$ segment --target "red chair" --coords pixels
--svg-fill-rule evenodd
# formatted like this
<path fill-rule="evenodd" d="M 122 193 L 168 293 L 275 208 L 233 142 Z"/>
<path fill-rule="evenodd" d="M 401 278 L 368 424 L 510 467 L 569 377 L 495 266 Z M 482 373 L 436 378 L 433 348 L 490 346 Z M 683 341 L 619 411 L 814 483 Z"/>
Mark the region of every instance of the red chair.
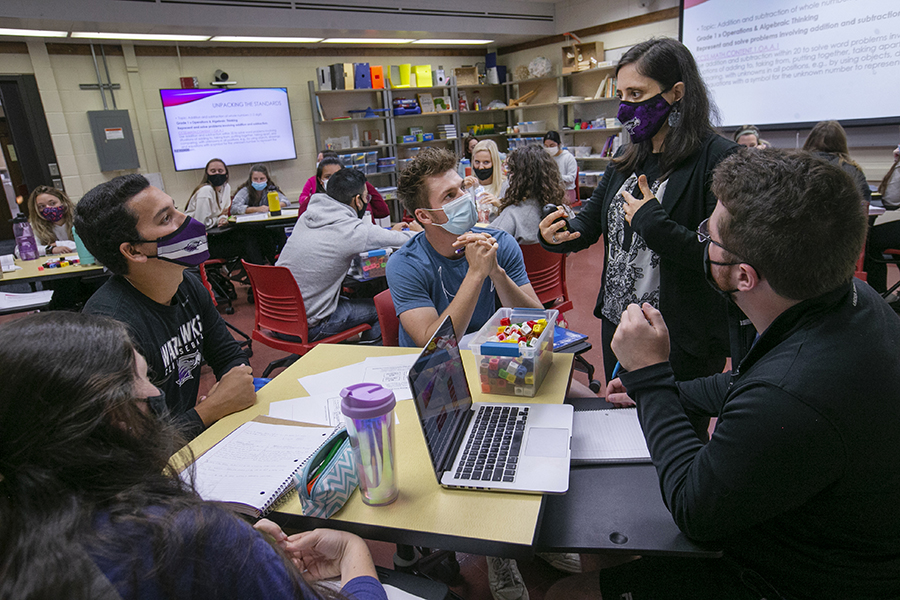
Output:
<path fill-rule="evenodd" d="M 538 297 L 539 301 L 547 307 L 558 310 L 561 314 L 572 309 L 573 305 L 568 296 L 566 281 L 566 253 L 553 253 L 546 250 L 539 244 L 521 246 L 527 273 L 532 286 Z M 552 305 L 546 306 L 552 301 Z"/>
<path fill-rule="evenodd" d="M 214 259 L 200 264 L 199 269 L 202 284 L 206 287 L 212 298 L 213 303 L 218 307 L 218 302 L 213 287 L 206 270 L 207 265 L 211 265 L 214 269 L 221 267 L 224 261 Z M 223 321 L 227 327 L 242 337 L 243 341 L 240 342 L 240 346 L 246 348 L 246 353 L 248 358 L 253 356 L 251 337 L 231 324 L 227 321 L 223 319 Z M 225 310 L 226 314 L 234 314 L 234 309 L 227 295 L 227 291 L 223 289 L 220 293 L 225 295 L 228 300 L 227 307 Z"/>
<path fill-rule="evenodd" d="M 374 300 L 380 326 L 383 346 L 399 346 L 399 318 L 397 317 L 390 290 L 385 290 L 375 295 Z"/>
<path fill-rule="evenodd" d="M 576 168 L 575 188 L 566 192 L 568 202 L 567 203 L 569 207 L 574 208 L 581 206 L 580 191 L 580 168 Z"/>
<path fill-rule="evenodd" d="M 526 269 L 530 282 L 540 301 L 546 308 L 558 310 L 560 315 L 572 309 L 573 305 L 568 296 L 566 281 L 566 254 L 549 252 L 538 244 L 521 246 Z M 587 374 L 589 382 L 589 388 L 596 393 L 600 391 L 602 387 L 601 383 L 594 379 L 595 368 L 581 355 L 592 347 L 588 343 L 574 350 L 576 364 L 581 367 Z"/>
<path fill-rule="evenodd" d="M 261 376 L 266 379 L 274 369 L 288 366 L 317 345 L 323 343 L 339 343 L 372 328 L 369 324 L 362 324 L 314 342 L 309 341 L 307 317 L 303 300 L 295 279 L 289 269 L 285 267 L 253 264 L 241 261 L 248 276 L 255 296 L 255 325 L 252 334 L 253 339 L 273 348 L 291 353 L 291 355 L 270 363 Z M 291 341 L 278 338 L 274 333 L 297 337 L 301 341 Z"/>

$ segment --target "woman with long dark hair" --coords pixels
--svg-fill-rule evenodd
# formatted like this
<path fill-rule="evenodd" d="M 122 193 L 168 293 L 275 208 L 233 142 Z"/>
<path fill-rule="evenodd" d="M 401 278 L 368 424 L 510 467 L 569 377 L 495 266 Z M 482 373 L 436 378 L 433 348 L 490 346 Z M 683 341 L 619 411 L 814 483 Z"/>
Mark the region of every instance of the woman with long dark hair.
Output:
<path fill-rule="evenodd" d="M 665 37 L 642 42 L 625 53 L 617 65 L 617 94 L 621 101 L 618 116 L 632 140 L 620 149 L 579 215 L 569 221 L 568 231 L 562 231 L 563 223 L 553 222 L 564 215 L 561 209 L 541 222 L 541 241 L 550 251 L 567 252 L 585 249 L 603 237 L 606 249 L 600 292 L 594 314 L 602 320 L 604 366 L 608 382 L 617 360 L 609 344 L 623 311 L 630 304 L 648 302 L 664 314 L 671 336 L 670 362 L 678 381 L 721 372 L 729 352 L 725 303 L 705 281 L 704 256 L 705 244 L 697 239 L 696 229 L 712 212 L 717 202 L 709 189 L 712 169 L 739 146 L 714 132 L 711 117 L 716 114 L 694 59 L 683 43 Z"/>
<path fill-rule="evenodd" d="M 327 182 L 332 175 L 344 167 L 337 153 L 331 150 L 325 150 L 319 153 L 316 168 L 316 175 L 309 178 L 300 194 L 298 216 L 304 214 L 307 209 L 311 196 L 316 193 L 326 193 Z M 370 200 L 366 207 L 367 211 L 371 213 L 374 218 L 382 218 L 390 216 L 390 209 L 377 189 L 370 182 L 366 181 L 366 188 L 370 196 Z"/>
<path fill-rule="evenodd" d="M 565 187 L 556 163 L 549 155 L 538 146 L 530 145 L 514 150 L 507 158 L 508 177 L 509 186 L 504 197 L 500 202 L 500 213 L 491 223 L 492 227 L 506 231 L 515 237 L 521 246 L 539 243 L 539 226 L 541 219 L 541 210 L 544 204 L 551 203 L 557 205 L 563 203 L 565 198 Z"/>
<path fill-rule="evenodd" d="M 213 158 L 205 165 L 203 178 L 193 191 L 184 212 L 189 216 L 204 224 L 207 229 L 223 226 L 227 223 L 231 201 L 231 188 L 228 182 L 229 172 L 227 166 L 221 159 Z"/>
<path fill-rule="evenodd" d="M 871 201 L 871 191 L 865 176 L 860 166 L 850 157 L 848 143 L 845 131 L 839 122 L 832 120 L 819 122 L 813 127 L 804 144 L 803 149 L 839 166 L 852 177 L 856 183 L 862 198 L 867 203 Z"/>
<path fill-rule="evenodd" d="M 171 424 L 154 416 L 148 406 L 160 392 L 147 379 L 146 362 L 136 351 L 123 324 L 103 317 L 75 313 L 45 312 L 9 322 L 0 327 L 0 361 L 4 366 L 4 382 L 0 395 L 0 598 L 278 598 L 317 598 L 322 596 L 303 580 L 298 564 L 314 578 L 342 575 L 345 594 L 361 599 L 386 598 L 363 540 L 348 533 L 319 529 L 287 537 L 273 522 L 261 521 L 257 528 L 274 535 L 275 546 L 222 506 L 202 501 L 168 463 L 181 444 Z"/>

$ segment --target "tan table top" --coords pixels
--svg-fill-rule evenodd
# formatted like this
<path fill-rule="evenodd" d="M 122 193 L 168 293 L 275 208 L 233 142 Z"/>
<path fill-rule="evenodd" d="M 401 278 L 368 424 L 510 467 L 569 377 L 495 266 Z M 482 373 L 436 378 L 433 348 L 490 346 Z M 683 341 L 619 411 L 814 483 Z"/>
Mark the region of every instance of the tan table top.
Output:
<path fill-rule="evenodd" d="M 455 547 L 444 545 L 434 547 L 472 552 L 486 547 L 478 542 L 487 541 L 489 545 L 530 547 L 534 539 L 541 508 L 542 495 L 528 494 L 447 490 L 437 483 L 412 400 L 397 402 L 396 412 L 399 423 L 395 430 L 400 498 L 394 503 L 384 507 L 371 507 L 362 503 L 358 489 L 333 518 L 334 526 L 355 531 L 366 537 L 402 543 L 416 543 L 400 534 L 412 532 L 447 537 L 438 539 L 456 541 Z M 296 378 L 313 374 L 362 361 L 367 357 L 419 353 L 416 348 L 389 348 L 347 345 L 319 345 L 287 369 L 259 392 L 257 405 L 223 419 L 212 426 L 189 445 L 197 457 L 246 421 L 268 413 L 268 403 L 308 395 Z M 469 351 L 461 351 L 474 401 L 562 403 L 569 385 L 573 358 L 572 354 L 554 354 L 551 368 L 535 398 L 482 394 L 477 379 L 474 355 Z M 298 497 L 295 493 L 269 517 L 291 525 L 291 516 L 303 515 Z M 430 545 L 425 540 L 415 545 Z"/>
<path fill-rule="evenodd" d="M 87 266 L 76 265 L 58 268 L 38 270 L 39 267 L 52 258 L 77 258 L 77 254 L 56 255 L 49 257 L 41 257 L 35 260 L 25 261 L 16 258 L 15 264 L 22 268 L 12 272 L 3 272 L 0 284 L 11 282 L 22 282 L 69 277 L 78 277 L 90 274 L 95 275 L 102 273 L 103 267 L 96 264 Z"/>

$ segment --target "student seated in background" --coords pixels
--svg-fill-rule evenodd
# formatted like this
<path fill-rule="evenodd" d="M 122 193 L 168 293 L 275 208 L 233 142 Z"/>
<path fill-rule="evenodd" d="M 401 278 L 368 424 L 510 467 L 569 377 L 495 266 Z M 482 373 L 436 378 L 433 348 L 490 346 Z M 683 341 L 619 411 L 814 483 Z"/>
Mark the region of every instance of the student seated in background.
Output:
<path fill-rule="evenodd" d="M 532 145 L 516 149 L 510 154 L 507 160 L 509 175 L 509 186 L 504 197 L 500 202 L 500 213 L 491 223 L 492 227 L 503 230 L 513 235 L 520 245 L 538 244 L 540 240 L 540 223 L 542 219 L 542 207 L 546 204 L 561 205 L 565 202 L 566 191 L 556 163 L 539 147 Z"/>
<path fill-rule="evenodd" d="M 289 202 L 275 182 L 270 176 L 267 167 L 262 164 L 256 164 L 251 167 L 248 179 L 238 189 L 232 202 L 231 214 L 238 215 L 248 213 L 269 212 L 268 193 L 272 191 L 277 192 L 281 208 L 289 207 Z"/>
<path fill-rule="evenodd" d="M 885 294 L 887 290 L 887 265 L 877 260 L 883 260 L 883 252 L 888 249 L 900 249 L 900 209 L 900 175 L 898 167 L 900 163 L 900 148 L 895 148 L 893 152 L 893 163 L 883 179 L 878 189 L 882 196 L 882 204 L 888 210 L 883 214 L 878 216 L 869 231 L 866 254 L 864 262 L 864 270 L 867 274 L 867 283 L 880 293 Z M 896 302 L 897 298 L 892 296 L 889 300 Z"/>
<path fill-rule="evenodd" d="M 842 126 L 836 121 L 820 121 L 813 127 L 804 144 L 803 150 L 809 151 L 826 160 L 841 167 L 845 171 L 854 179 L 866 206 L 871 202 L 871 191 L 865 176 L 860 166 L 850 157 L 846 134 Z"/>
<path fill-rule="evenodd" d="M 447 314 L 451 315 L 458 336 L 477 330 L 493 315 L 497 298 L 503 306 L 542 308 L 526 274 L 521 251 L 512 236 L 502 231 L 491 229 L 472 230 L 476 222 L 476 210 L 473 195 L 461 188 L 463 181 L 456 171 L 457 157 L 445 150 L 429 148 L 420 153 L 401 173 L 397 193 L 407 210 L 425 230 L 389 258 L 387 269 L 388 283 L 400 322 L 400 345 L 423 347 Z"/>
<path fill-rule="evenodd" d="M 32 191 L 26 202 L 28 220 L 35 236 L 40 256 L 71 253 L 76 251 L 72 230 L 75 205 L 62 190 L 49 186 L 38 186 Z"/>
<path fill-rule="evenodd" d="M 0 515 L 3 542 L 0 546 L 0 597 L 137 599 L 186 597 L 244 600 L 250 598 L 293 599 L 333 598 L 333 593 L 324 594 L 305 581 L 340 576 L 344 596 L 364 600 L 386 599 L 365 542 L 351 533 L 322 529 L 286 536 L 276 524 L 262 519 L 254 529 L 219 503 L 204 502 L 168 463 L 171 455 L 186 442 L 170 426 L 152 417 L 149 406 L 160 392 L 150 381 L 146 362 L 120 322 L 90 315 L 46 311 L 0 325 L 0 362 L 5 368 L 0 401 Z"/>
<path fill-rule="evenodd" d="M 760 137 L 760 133 L 757 127 L 753 125 L 742 125 L 735 133 L 733 137 L 734 141 L 738 144 L 749 148 L 762 149 L 772 146 L 771 144 Z"/>
<path fill-rule="evenodd" d="M 156 415 L 174 417 L 186 437 L 193 437 L 220 418 L 253 405 L 256 400 L 251 371 L 245 354 L 226 327 L 207 290 L 197 277 L 185 270 L 208 259 L 205 227 L 176 209 L 172 198 L 150 184 L 143 175 L 133 174 L 115 178 L 92 189 L 80 200 L 75 212 L 75 226 L 89 251 L 114 274 L 87 302 L 83 312 L 109 316 L 127 324 L 136 345 L 147 360 L 152 377 L 163 393 L 149 404 Z M 218 381 L 206 397 L 198 400 L 200 370 L 203 360 L 212 368 Z"/>
<path fill-rule="evenodd" d="M 341 295 L 343 282 L 354 256 L 370 250 L 403 246 L 421 227 L 413 223 L 407 231 L 399 224 L 389 231 L 372 223 L 366 217 L 366 208 L 369 198 L 364 174 L 354 169 L 341 169 L 332 175 L 328 184 L 328 193 L 317 193 L 310 198 L 309 209 L 298 220 L 276 264 L 290 269 L 300 289 L 308 320 L 310 341 L 315 341 L 364 323 L 372 324 L 372 329 L 362 334 L 363 340 L 377 340 L 381 335 L 373 298 L 349 298 Z"/>
<path fill-rule="evenodd" d="M 548 131 L 543 138 L 543 143 L 545 150 L 548 154 L 556 163 L 565 186 L 567 190 L 574 190 L 578 183 L 576 179 L 578 171 L 578 166 L 575 157 L 570 153 L 562 148 L 560 134 L 555 131 Z"/>
<path fill-rule="evenodd" d="M 719 201 L 711 217 L 697 231 L 706 242 L 704 264 L 709 284 L 736 305 L 751 322 L 757 337 L 729 372 L 687 382 L 675 382 L 669 362 L 669 338 L 663 317 L 648 304 L 627 306 L 612 345 L 626 373 L 611 383 L 613 403 L 635 402 L 666 504 L 679 528 L 694 540 L 715 542 L 724 548 L 724 558 L 707 560 L 646 558 L 599 573 L 603 598 L 712 598 L 751 599 L 900 598 L 900 444 L 896 443 L 900 423 L 897 384 L 900 379 L 900 318 L 872 289 L 853 277 L 867 225 L 856 184 L 841 169 L 807 153 L 763 150 L 731 155 L 716 168 L 711 189 Z M 696 438 L 685 413 L 688 408 L 719 418 L 715 430 L 706 445 Z"/>
<path fill-rule="evenodd" d="M 207 163 L 202 180 L 192 193 L 185 210 L 185 214 L 204 224 L 207 229 L 223 226 L 227 223 L 231 201 L 231 188 L 228 182 L 229 173 L 226 164 L 220 159 L 213 158 Z"/>
<path fill-rule="evenodd" d="M 326 193 L 326 186 L 330 177 L 344 166 L 337 153 L 331 150 L 324 150 L 317 156 L 316 175 L 308 179 L 299 197 L 299 215 L 303 214 L 307 209 L 310 197 L 316 193 Z M 370 182 L 366 181 L 366 187 L 370 197 L 370 201 L 366 211 L 371 213 L 374 223 L 374 218 L 390 217 L 390 209 L 379 192 Z"/>

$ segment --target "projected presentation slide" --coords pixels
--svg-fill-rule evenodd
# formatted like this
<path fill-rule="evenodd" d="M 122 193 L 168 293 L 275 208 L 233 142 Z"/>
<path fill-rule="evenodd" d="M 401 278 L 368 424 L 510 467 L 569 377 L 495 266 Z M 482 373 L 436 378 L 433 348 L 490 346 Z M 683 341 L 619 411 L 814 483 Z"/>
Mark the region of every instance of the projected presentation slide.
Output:
<path fill-rule="evenodd" d="M 176 171 L 203 168 L 210 159 L 219 158 L 229 165 L 292 159 L 296 156 L 287 92 L 286 88 L 255 88 L 215 90 L 181 89 L 160 90 Z"/>
<path fill-rule="evenodd" d="M 755 0 L 751 2 L 737 2 L 733 0 L 683 0 L 682 41 L 692 52 L 720 110 L 724 127 L 749 123 L 760 125 L 812 122 L 831 119 L 846 120 L 897 118 L 900 114 L 900 4 L 895 0 Z"/>

